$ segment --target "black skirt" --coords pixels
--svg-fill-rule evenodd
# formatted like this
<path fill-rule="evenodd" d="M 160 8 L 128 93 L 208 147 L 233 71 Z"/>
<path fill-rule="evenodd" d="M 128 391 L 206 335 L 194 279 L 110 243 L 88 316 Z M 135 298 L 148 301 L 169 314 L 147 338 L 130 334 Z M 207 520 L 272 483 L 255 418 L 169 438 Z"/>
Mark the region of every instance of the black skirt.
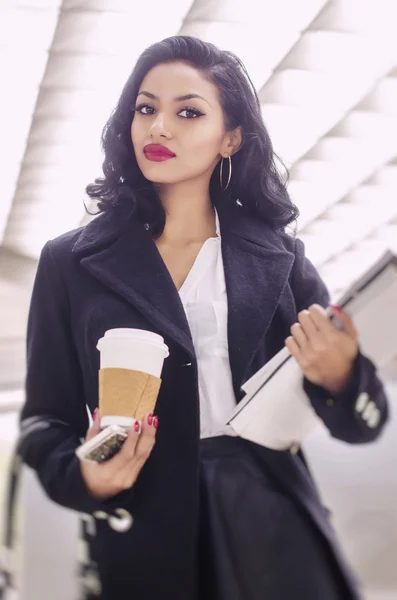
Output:
<path fill-rule="evenodd" d="M 279 490 L 245 440 L 228 436 L 200 440 L 201 468 L 200 482 L 201 510 L 199 549 L 199 564 L 200 600 L 326 600 L 347 600 L 360 595 L 352 595 L 336 562 L 324 539 L 304 511 L 287 496 Z"/>

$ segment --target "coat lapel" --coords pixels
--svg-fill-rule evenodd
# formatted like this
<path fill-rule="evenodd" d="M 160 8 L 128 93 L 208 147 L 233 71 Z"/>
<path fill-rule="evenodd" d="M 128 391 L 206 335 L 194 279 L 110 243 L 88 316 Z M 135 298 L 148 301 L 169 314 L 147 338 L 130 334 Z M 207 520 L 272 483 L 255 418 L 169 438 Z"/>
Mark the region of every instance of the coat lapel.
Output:
<path fill-rule="evenodd" d="M 192 359 L 196 357 L 184 309 L 172 279 L 150 235 L 142 223 L 132 218 L 123 222 L 114 216 L 101 215 L 87 225 L 74 247 L 73 251 L 82 255 L 81 265 L 103 284 L 132 304 L 146 318 L 150 321 L 165 338 L 170 338 L 186 350 Z"/>
<path fill-rule="evenodd" d="M 235 394 L 238 400 L 245 374 L 266 334 L 288 279 L 294 258 L 293 254 L 286 250 L 280 235 L 263 222 L 249 216 L 243 208 L 233 205 L 228 205 L 222 201 L 217 204 L 222 240 L 222 251 L 228 302 L 228 330 L 229 352 Z M 100 215 L 84 228 L 73 249 L 81 258 L 81 265 L 103 284 L 135 306 L 156 328 L 165 337 L 171 339 L 187 351 L 191 359 L 196 357 L 185 312 L 172 279 L 150 235 L 142 223 L 134 219 L 123 220 L 115 215 L 110 216 Z"/>
<path fill-rule="evenodd" d="M 240 389 L 246 378 L 247 371 L 264 339 L 288 280 L 294 259 L 294 254 L 286 250 L 280 235 L 262 221 L 248 216 L 243 208 L 236 206 L 226 206 L 219 204 L 218 211 L 221 227 L 223 260 L 228 300 L 228 319 L 229 359 L 232 371 L 234 391 L 237 399 L 241 397 Z"/>

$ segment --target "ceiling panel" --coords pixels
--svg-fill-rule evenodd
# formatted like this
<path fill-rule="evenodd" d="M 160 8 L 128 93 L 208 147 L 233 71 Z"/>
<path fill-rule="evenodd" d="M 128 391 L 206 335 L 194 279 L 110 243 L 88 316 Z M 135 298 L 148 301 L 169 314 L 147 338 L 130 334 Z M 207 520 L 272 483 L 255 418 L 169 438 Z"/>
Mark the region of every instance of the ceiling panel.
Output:
<path fill-rule="evenodd" d="M 13 3 L 6 2 L 0 5 L 0 80 L 2 84 L 2 92 L 0 96 L 0 112 L 2 116 L 2 135 L 0 143 L 0 155 L 2 159 L 2 191 L 0 203 L 0 243 L 4 235 L 12 206 L 31 124 L 40 84 L 48 58 L 48 49 L 51 44 L 58 17 L 59 2 L 55 0 L 51 4 L 44 2 L 36 4 L 27 2 Z M 28 66 L 27 61 L 26 47 L 29 47 Z M 20 44 L 23 38 L 24 45 Z"/>
<path fill-rule="evenodd" d="M 101 173 L 100 133 L 140 52 L 151 43 L 175 33 L 195 35 L 236 53 L 245 63 L 259 95 L 263 115 L 275 149 L 290 171 L 289 192 L 301 211 L 297 230 L 309 254 L 334 296 L 386 248 L 397 248 L 397 37 L 395 33 L 395 3 L 385 0 L 307 0 L 301 3 L 294 0 L 174 0 L 168 3 L 153 0 L 147 5 L 128 0 L 3 0 L 0 9 L 0 76 L 3 84 L 0 106 L 3 115 L 13 115 L 18 105 L 18 118 L 3 118 L 2 155 L 2 197 L 0 203 L 0 235 L 4 251 L 36 260 L 45 241 L 88 220 L 83 210 L 84 186 Z M 21 36 L 29 47 L 29 60 L 20 43 Z M 12 320 L 18 320 L 18 309 L 13 307 Z M 26 304 L 22 304 L 21 323 L 25 316 Z M 0 309 L 0 327 L 5 317 Z"/>

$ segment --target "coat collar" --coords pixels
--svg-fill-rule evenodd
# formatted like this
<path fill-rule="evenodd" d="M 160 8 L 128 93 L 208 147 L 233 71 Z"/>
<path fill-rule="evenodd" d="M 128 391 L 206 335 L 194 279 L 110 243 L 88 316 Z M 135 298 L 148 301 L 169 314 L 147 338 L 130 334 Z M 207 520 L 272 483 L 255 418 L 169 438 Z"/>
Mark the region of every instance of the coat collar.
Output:
<path fill-rule="evenodd" d="M 244 208 L 221 201 L 216 204 L 222 240 L 222 252 L 228 301 L 228 330 L 230 363 L 236 397 L 240 397 L 240 389 L 246 372 L 253 359 L 274 315 L 290 273 L 294 258 L 293 253 L 287 250 L 282 235 L 263 222 L 249 215 Z M 142 223 L 133 218 L 126 220 L 114 212 L 110 215 L 100 215 L 83 229 L 72 250 L 80 257 L 81 265 L 103 284 L 123 297 L 144 315 L 163 336 L 176 342 L 194 359 L 195 353 L 185 312 L 177 291 L 151 236 Z"/>

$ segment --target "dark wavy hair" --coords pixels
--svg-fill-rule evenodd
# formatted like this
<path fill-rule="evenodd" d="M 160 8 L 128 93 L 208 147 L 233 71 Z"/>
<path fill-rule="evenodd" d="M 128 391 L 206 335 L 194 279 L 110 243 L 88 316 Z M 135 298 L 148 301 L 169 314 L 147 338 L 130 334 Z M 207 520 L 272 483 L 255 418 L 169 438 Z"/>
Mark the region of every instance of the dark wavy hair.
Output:
<path fill-rule="evenodd" d="M 225 121 L 225 129 L 230 132 L 240 125 L 243 135 L 242 147 L 233 157 L 233 173 L 230 185 L 226 192 L 222 190 L 219 180 L 219 164 L 214 170 L 210 183 L 210 198 L 215 205 L 220 195 L 225 195 L 246 208 L 249 212 L 278 229 L 283 229 L 298 218 L 299 211 L 289 198 L 286 185 L 276 166 L 276 156 L 262 118 L 260 103 L 254 87 L 241 60 L 231 52 L 218 49 L 215 45 L 190 36 L 174 36 L 148 47 L 140 56 L 122 91 L 120 98 L 102 133 L 101 143 L 104 154 L 103 171 L 104 177 L 96 179 L 86 187 L 86 194 L 97 203 L 98 213 L 121 210 L 129 215 L 133 214 L 149 224 L 153 233 L 157 238 L 162 233 L 165 222 L 165 212 L 152 182 L 146 179 L 138 166 L 131 139 L 131 124 L 134 117 L 135 104 L 141 83 L 148 72 L 158 64 L 177 61 L 184 61 L 196 68 L 217 87 Z"/>

